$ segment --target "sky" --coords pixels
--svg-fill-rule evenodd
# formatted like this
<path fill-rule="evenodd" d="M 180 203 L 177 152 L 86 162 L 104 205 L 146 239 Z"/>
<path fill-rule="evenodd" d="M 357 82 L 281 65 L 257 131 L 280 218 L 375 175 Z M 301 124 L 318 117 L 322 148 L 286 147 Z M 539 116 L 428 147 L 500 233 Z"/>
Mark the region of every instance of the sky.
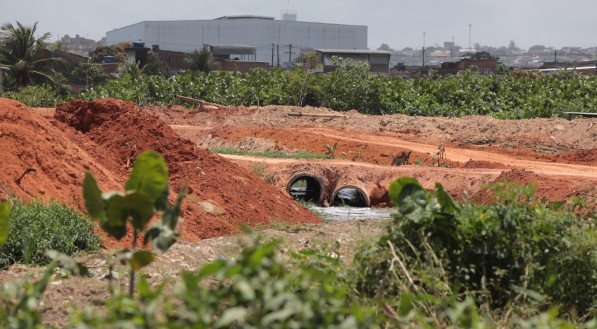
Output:
<path fill-rule="evenodd" d="M 368 44 L 373 49 L 385 43 L 396 49 L 407 47 L 420 48 L 423 44 L 423 33 L 426 32 L 426 46 L 442 45 L 454 36 L 456 44 L 468 47 L 468 24 L 472 24 L 472 42 L 496 47 L 508 45 L 510 40 L 514 40 L 517 46 L 525 49 L 533 45 L 539 44 L 559 48 L 568 46 L 597 47 L 597 0 L 366 0 L 210 0 L 35 0 L 0 0 L 0 24 L 17 21 L 29 25 L 38 20 L 38 30 L 52 33 L 53 39 L 66 34 L 72 36 L 76 34 L 98 40 L 110 30 L 146 20 L 210 19 L 227 15 L 243 15 L 248 14 L 280 17 L 282 10 L 290 9 L 298 14 L 298 20 L 318 22 L 365 25 L 369 27 Z"/>

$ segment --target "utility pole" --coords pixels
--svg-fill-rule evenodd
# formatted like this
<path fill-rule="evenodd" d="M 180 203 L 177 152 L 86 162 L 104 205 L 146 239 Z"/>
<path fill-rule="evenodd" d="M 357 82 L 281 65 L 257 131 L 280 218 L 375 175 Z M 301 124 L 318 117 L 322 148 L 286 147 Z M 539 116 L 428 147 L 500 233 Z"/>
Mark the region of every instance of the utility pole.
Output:
<path fill-rule="evenodd" d="M 276 45 L 277 59 L 277 67 L 280 67 L 280 56 L 279 49 L 279 45 L 280 44 Z"/>
<path fill-rule="evenodd" d="M 289 68 L 292 67 L 292 45 L 290 42 L 289 47 L 289 60 L 288 64 Z"/>
<path fill-rule="evenodd" d="M 554 63 L 557 63 L 557 50 L 554 50 Z"/>
<path fill-rule="evenodd" d="M 274 64 L 274 58 L 275 46 L 273 42 L 272 44 L 271 60 L 271 65 L 273 68 Z"/>
<path fill-rule="evenodd" d="M 450 51 L 450 56 L 452 62 L 453 60 L 453 56 L 454 40 L 454 36 L 452 36 Z"/>
<path fill-rule="evenodd" d="M 425 54 L 426 38 L 426 32 L 423 32 L 423 40 L 422 57 L 422 67 L 426 66 L 425 65 Z"/>
<path fill-rule="evenodd" d="M 472 28 L 472 24 L 469 23 L 468 25 L 469 29 L 469 46 L 468 44 L 469 52 L 472 48 L 471 44 Z"/>

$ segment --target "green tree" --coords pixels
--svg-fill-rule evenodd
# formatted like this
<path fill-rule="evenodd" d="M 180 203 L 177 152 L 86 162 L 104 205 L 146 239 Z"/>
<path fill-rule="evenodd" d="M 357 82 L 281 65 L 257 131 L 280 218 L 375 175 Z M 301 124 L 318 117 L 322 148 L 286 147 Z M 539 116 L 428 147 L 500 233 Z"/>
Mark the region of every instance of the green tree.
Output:
<path fill-rule="evenodd" d="M 157 54 L 153 52 L 149 52 L 146 65 L 142 69 L 142 74 L 147 75 L 168 76 L 169 71 L 167 65 Z"/>
<path fill-rule="evenodd" d="M 102 82 L 106 79 L 101 68 L 98 64 L 90 63 L 81 63 L 70 73 L 74 82 L 81 85 L 85 85 L 88 89 L 89 88 Z"/>
<path fill-rule="evenodd" d="M 55 58 L 41 58 L 41 51 L 47 47 L 47 41 L 50 37 L 50 33 L 45 33 L 36 39 L 35 35 L 37 31 L 37 22 L 32 26 L 24 26 L 18 21 L 15 26 L 10 23 L 6 24 L 0 28 L 0 68 L 4 69 L 8 81 L 8 85 L 16 89 L 20 87 L 37 83 L 48 82 L 52 84 L 56 83 L 51 66 L 54 65 L 63 64 L 62 60 Z"/>
<path fill-rule="evenodd" d="M 185 59 L 187 65 L 189 70 L 194 71 L 201 71 L 207 73 L 213 70 L 213 62 L 212 55 L 207 48 L 204 47 L 201 51 L 195 50 L 188 55 Z"/>
<path fill-rule="evenodd" d="M 112 56 L 116 57 L 116 62 L 121 63 L 127 60 L 126 48 L 133 46 L 128 42 L 122 42 L 115 45 L 97 47 L 91 54 L 91 61 L 95 63 L 102 63 L 105 56 Z"/>

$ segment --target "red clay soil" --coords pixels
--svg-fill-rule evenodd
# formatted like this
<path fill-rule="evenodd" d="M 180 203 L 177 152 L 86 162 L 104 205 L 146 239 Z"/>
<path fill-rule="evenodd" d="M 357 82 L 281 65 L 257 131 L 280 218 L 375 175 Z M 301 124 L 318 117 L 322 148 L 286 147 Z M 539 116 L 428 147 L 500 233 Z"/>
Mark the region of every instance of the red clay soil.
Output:
<path fill-rule="evenodd" d="M 169 166 L 172 190 L 177 190 L 188 182 L 188 196 L 184 203 L 184 221 L 181 228 L 182 236 L 191 241 L 234 233 L 243 225 L 255 226 L 277 221 L 293 223 L 318 222 L 319 218 L 296 203 L 287 195 L 253 175 L 247 170 L 207 150 L 196 147 L 193 143 L 180 137 L 160 119 L 138 108 L 134 104 L 117 100 L 105 100 L 90 102 L 77 100 L 57 106 L 55 119 L 74 128 L 102 147 L 113 152 L 114 158 L 119 165 L 129 168 L 140 153 L 147 150 L 154 150 L 162 154 Z"/>
<path fill-rule="evenodd" d="M 559 161 L 569 163 L 584 163 L 593 165 L 597 165 L 597 147 L 589 150 L 581 150 L 563 153 L 555 157 L 554 161 L 558 160 Z"/>
<path fill-rule="evenodd" d="M 272 140 L 281 148 L 283 147 L 317 153 L 326 153 L 326 145 L 336 145 L 337 147 L 334 154 L 337 159 L 346 159 L 361 162 L 365 162 L 382 165 L 390 165 L 395 157 L 403 151 L 411 151 L 407 149 L 398 149 L 394 147 L 375 145 L 365 142 L 358 142 L 339 139 L 316 133 L 310 131 L 302 132 L 300 127 L 294 127 L 290 128 L 282 127 L 271 128 L 263 127 L 231 127 L 218 130 L 211 136 L 235 142 L 248 137 Z M 424 153 L 413 151 L 410 155 L 409 163 L 414 163 L 417 159 L 421 161 L 421 164 L 432 165 L 436 164 L 431 155 Z M 453 167 L 454 163 L 446 160 L 445 164 Z"/>
<path fill-rule="evenodd" d="M 101 154 L 99 150 L 89 148 L 94 154 L 87 153 L 88 148 L 81 148 L 85 144 L 94 144 L 82 135 L 78 137 L 80 143 L 75 143 L 67 137 L 68 134 L 76 135 L 74 131 L 66 132 L 61 128 L 52 125 L 45 119 L 21 103 L 6 99 L 0 99 L 0 147 L 2 154 L 0 177 L 0 199 L 15 197 L 25 201 L 38 200 L 47 202 L 53 199 L 59 202 L 82 210 L 84 206 L 82 198 L 82 182 L 85 171 L 89 171 L 93 173 L 102 188 L 107 189 L 118 188 L 121 178 L 97 161 L 94 157 L 105 157 L 105 153 Z M 17 184 L 17 179 L 29 168 L 35 170 L 26 174 Z"/>
<path fill-rule="evenodd" d="M 493 182 L 509 182 L 521 185 L 533 185 L 535 188 L 535 196 L 549 201 L 565 201 L 572 197 L 588 197 L 589 200 L 595 200 L 595 188 L 593 184 L 565 180 L 538 174 L 534 172 L 521 169 L 514 169 L 502 172 Z M 473 196 L 473 200 L 484 203 L 491 203 L 494 199 L 493 192 L 485 189 L 480 191 Z"/>
<path fill-rule="evenodd" d="M 512 167 L 499 163 L 489 161 L 477 160 L 470 160 L 468 161 L 462 165 L 462 168 L 469 169 L 507 169 Z"/>

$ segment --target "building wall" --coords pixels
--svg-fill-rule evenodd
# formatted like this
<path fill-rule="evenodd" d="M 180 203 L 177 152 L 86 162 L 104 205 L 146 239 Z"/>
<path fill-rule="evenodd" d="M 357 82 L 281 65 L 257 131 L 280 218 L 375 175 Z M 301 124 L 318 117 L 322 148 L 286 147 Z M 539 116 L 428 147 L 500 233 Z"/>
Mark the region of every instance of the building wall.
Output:
<path fill-rule="evenodd" d="M 214 60 L 214 64 L 216 69 L 218 70 L 232 72 L 238 72 L 243 73 L 248 72 L 252 70 L 261 68 L 265 69 L 269 68 L 269 64 L 265 62 L 238 61 L 234 60 L 224 60 L 220 59 L 218 60 Z"/>
<path fill-rule="evenodd" d="M 121 42 L 144 40 L 145 38 L 145 22 L 141 22 L 111 31 L 106 33 L 106 45 L 113 45 L 117 44 Z"/>
<path fill-rule="evenodd" d="M 257 47 L 257 61 L 270 63 L 272 59 L 272 44 L 280 45 L 278 50 L 274 48 L 274 64 L 278 62 L 278 52 L 281 66 L 288 62 L 289 56 L 289 44 L 293 45 L 292 56 L 293 60 L 300 55 L 300 49 L 313 49 L 317 48 L 336 49 L 367 49 L 367 26 L 361 26 L 289 21 L 252 18 L 236 18 L 238 19 L 216 20 L 171 21 L 148 21 L 121 28 L 107 33 L 107 43 L 111 45 L 124 41 L 134 41 L 141 39 L 148 46 L 155 44 L 159 45 L 161 49 L 188 52 L 202 48 L 203 44 L 220 45 L 247 45 Z"/>

